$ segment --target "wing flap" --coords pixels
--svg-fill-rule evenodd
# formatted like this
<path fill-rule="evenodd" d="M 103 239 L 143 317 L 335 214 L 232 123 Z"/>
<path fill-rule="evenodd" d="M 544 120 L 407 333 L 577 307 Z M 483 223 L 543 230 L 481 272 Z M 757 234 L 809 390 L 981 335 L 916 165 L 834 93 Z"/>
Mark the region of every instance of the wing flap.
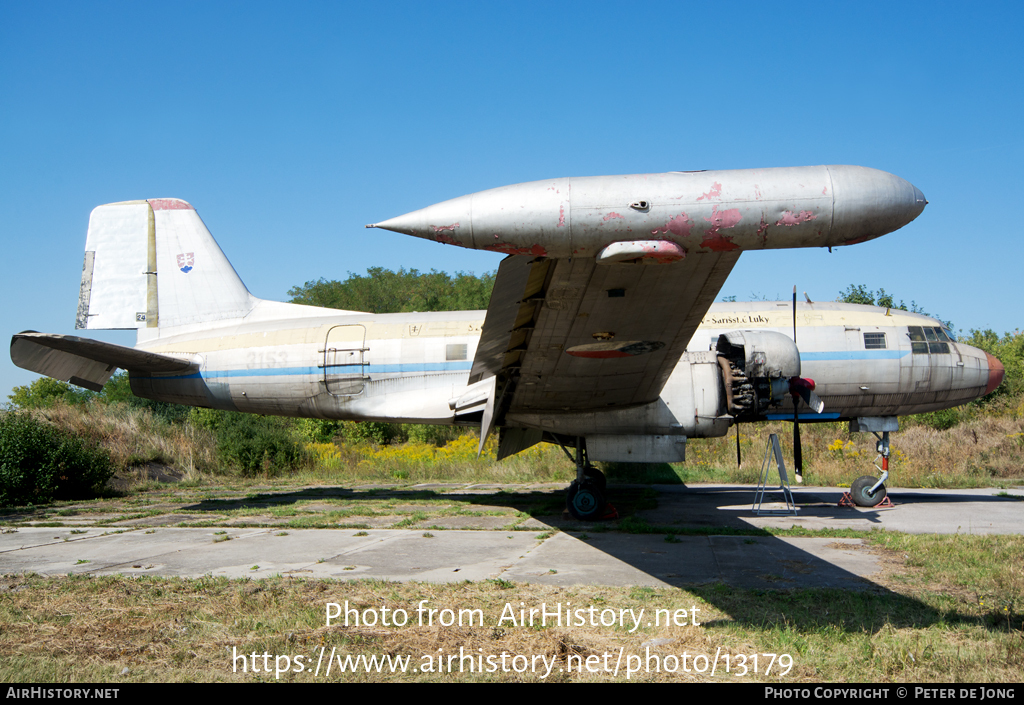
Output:
<path fill-rule="evenodd" d="M 192 360 L 154 353 L 75 336 L 42 333 L 27 331 L 12 337 L 11 348 L 11 360 L 19 367 L 96 391 L 100 390 L 118 368 L 149 374 L 179 374 L 198 368 Z"/>
<path fill-rule="evenodd" d="M 526 255 L 510 255 L 500 263 L 469 380 L 469 385 L 495 375 L 504 368 L 512 366 L 518 361 L 528 336 L 528 329 L 541 298 L 546 278 L 551 261 Z"/>

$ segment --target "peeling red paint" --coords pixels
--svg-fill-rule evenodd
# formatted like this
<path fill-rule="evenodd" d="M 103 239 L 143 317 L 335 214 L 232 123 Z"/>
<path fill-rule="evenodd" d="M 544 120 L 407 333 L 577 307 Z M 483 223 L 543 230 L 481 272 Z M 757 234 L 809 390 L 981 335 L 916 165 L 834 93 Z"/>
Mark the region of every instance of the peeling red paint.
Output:
<path fill-rule="evenodd" d="M 677 216 L 669 220 L 664 227 L 650 231 L 652 235 L 664 234 L 671 233 L 679 237 L 685 237 L 690 235 L 693 222 L 684 211 Z"/>
<path fill-rule="evenodd" d="M 763 242 L 766 242 L 767 236 L 765 235 L 768 225 L 764 218 L 764 216 L 762 213 L 760 224 L 756 232 L 757 235 L 761 235 Z"/>
<path fill-rule="evenodd" d="M 754 184 L 755 194 L 755 200 L 760 200 L 762 196 L 760 189 L 758 184 Z"/>
<path fill-rule="evenodd" d="M 823 195 L 827 195 L 827 186 L 823 187 L 822 193 Z"/>
<path fill-rule="evenodd" d="M 182 200 L 181 199 L 170 199 L 149 199 L 148 201 L 153 210 L 194 210 L 194 208 L 188 203 Z"/>
<path fill-rule="evenodd" d="M 435 232 L 435 233 L 439 233 L 446 230 L 453 231 L 461 225 L 458 222 L 451 225 L 443 226 L 431 226 Z"/>
<path fill-rule="evenodd" d="M 866 241 L 872 238 L 870 236 L 861 236 L 863 237 L 856 238 L 849 240 L 845 241 L 844 244 L 849 245 L 858 244 Z"/>
<path fill-rule="evenodd" d="M 666 241 L 658 243 L 645 243 L 641 244 L 641 250 L 645 253 L 640 259 L 650 262 L 661 264 L 665 264 L 670 263 L 684 259 L 686 255 L 686 251 L 671 241 Z"/>
<path fill-rule="evenodd" d="M 701 247 L 705 247 L 716 252 L 731 251 L 741 248 L 733 242 L 731 238 L 720 234 L 720 229 L 735 227 L 743 218 L 738 209 L 729 209 L 720 212 L 716 204 L 710 218 L 704 217 L 707 222 L 712 223 L 712 227 L 707 230 L 701 243 Z"/>
<path fill-rule="evenodd" d="M 714 229 L 723 228 L 730 228 L 734 227 L 743 219 L 738 208 L 728 209 L 720 212 L 717 205 L 713 207 L 712 215 L 710 218 L 704 217 L 706 221 L 712 223 Z"/>
<path fill-rule="evenodd" d="M 560 205 L 558 227 L 565 227 L 564 204 Z"/>
<path fill-rule="evenodd" d="M 801 223 L 816 219 L 816 215 L 811 211 L 801 211 L 797 214 L 794 214 L 790 211 L 784 211 L 781 219 L 774 224 L 778 226 L 790 226 L 797 225 Z"/>
<path fill-rule="evenodd" d="M 493 251 L 513 255 L 523 255 L 546 256 L 547 253 L 544 247 L 538 244 L 530 247 L 520 247 L 507 243 L 499 243 L 483 248 L 489 251 Z"/>
<path fill-rule="evenodd" d="M 435 236 L 435 240 L 441 243 L 455 245 L 461 245 L 461 243 L 452 236 L 446 234 L 442 232 L 438 232 Z"/>
<path fill-rule="evenodd" d="M 687 251 L 676 243 L 670 240 L 646 240 L 642 241 L 622 241 L 613 243 L 602 249 L 597 256 L 597 263 L 606 264 L 622 262 L 640 262 L 644 264 L 666 264 L 678 261 L 685 258 Z"/>
<path fill-rule="evenodd" d="M 722 185 L 718 182 L 714 182 L 709 192 L 705 193 L 701 196 L 696 199 L 698 201 L 708 199 L 706 200 L 711 200 L 713 198 L 719 198 L 721 194 Z"/>
<path fill-rule="evenodd" d="M 612 212 L 605 216 L 602 220 L 606 222 L 612 219 L 624 219 L 624 216 L 616 212 Z"/>

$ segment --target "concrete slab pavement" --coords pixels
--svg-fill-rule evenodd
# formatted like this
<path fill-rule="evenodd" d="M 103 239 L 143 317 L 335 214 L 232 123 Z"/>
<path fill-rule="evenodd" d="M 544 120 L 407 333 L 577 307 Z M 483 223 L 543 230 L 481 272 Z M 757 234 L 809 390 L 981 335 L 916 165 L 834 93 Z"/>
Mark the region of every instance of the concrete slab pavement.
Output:
<path fill-rule="evenodd" d="M 657 508 L 636 511 L 636 518 L 661 527 L 710 527 L 709 536 L 621 533 L 611 525 L 583 524 L 558 517 L 531 517 L 515 528 L 482 530 L 245 528 L 229 526 L 194 528 L 162 526 L 10 526 L 0 532 L 0 573 L 33 572 L 50 576 L 73 573 L 181 576 L 265 577 L 276 574 L 316 578 L 446 582 L 493 579 L 560 585 L 572 584 L 675 586 L 720 582 L 736 586 L 761 588 L 816 587 L 865 588 L 882 567 L 879 556 L 858 539 L 784 538 L 757 533 L 759 528 L 801 526 L 810 529 L 884 529 L 924 533 L 1021 533 L 1024 529 L 1024 491 L 1011 491 L 1012 497 L 1000 497 L 997 490 L 893 490 L 895 509 L 853 509 L 836 507 L 841 488 L 800 488 L 795 491 L 799 510 L 795 516 L 753 516 L 753 487 L 705 485 L 693 487 L 657 486 Z M 714 535 L 714 527 L 743 530 L 749 535 Z M 439 491 L 456 497 L 462 487 L 445 485 Z"/>

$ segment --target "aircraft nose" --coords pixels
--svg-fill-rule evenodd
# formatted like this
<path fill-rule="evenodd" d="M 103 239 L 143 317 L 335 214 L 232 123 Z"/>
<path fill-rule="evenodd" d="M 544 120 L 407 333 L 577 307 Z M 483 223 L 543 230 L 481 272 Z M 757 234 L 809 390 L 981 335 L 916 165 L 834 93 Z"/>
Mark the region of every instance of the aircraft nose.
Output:
<path fill-rule="evenodd" d="M 916 186 L 913 186 L 914 198 L 914 203 L 909 207 L 913 215 L 912 219 L 917 217 L 924 209 L 928 202 L 925 196 Z"/>
<path fill-rule="evenodd" d="M 988 363 L 988 383 L 985 392 L 986 395 L 994 391 L 1001 383 L 1004 377 L 1005 371 L 1004 367 L 1000 361 L 994 356 L 986 352 Z"/>

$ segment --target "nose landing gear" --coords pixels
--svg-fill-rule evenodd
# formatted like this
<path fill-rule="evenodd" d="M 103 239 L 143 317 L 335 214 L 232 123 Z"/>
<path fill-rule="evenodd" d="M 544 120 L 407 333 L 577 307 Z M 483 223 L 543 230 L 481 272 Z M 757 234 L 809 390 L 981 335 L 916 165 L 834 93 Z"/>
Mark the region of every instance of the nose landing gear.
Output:
<path fill-rule="evenodd" d="M 889 475 L 888 466 L 890 452 L 888 431 L 883 431 L 880 437 L 878 432 L 872 431 L 878 440 L 876 447 L 878 454 L 875 459 L 875 466 L 882 474 L 881 478 L 876 478 L 872 476 L 864 476 L 860 477 L 852 483 L 850 491 L 847 495 L 856 506 L 873 507 L 880 505 L 887 496 L 887 491 L 884 484 Z M 877 461 L 880 456 L 882 460 L 882 467 L 878 466 Z M 892 506 L 891 501 L 884 506 Z"/>

